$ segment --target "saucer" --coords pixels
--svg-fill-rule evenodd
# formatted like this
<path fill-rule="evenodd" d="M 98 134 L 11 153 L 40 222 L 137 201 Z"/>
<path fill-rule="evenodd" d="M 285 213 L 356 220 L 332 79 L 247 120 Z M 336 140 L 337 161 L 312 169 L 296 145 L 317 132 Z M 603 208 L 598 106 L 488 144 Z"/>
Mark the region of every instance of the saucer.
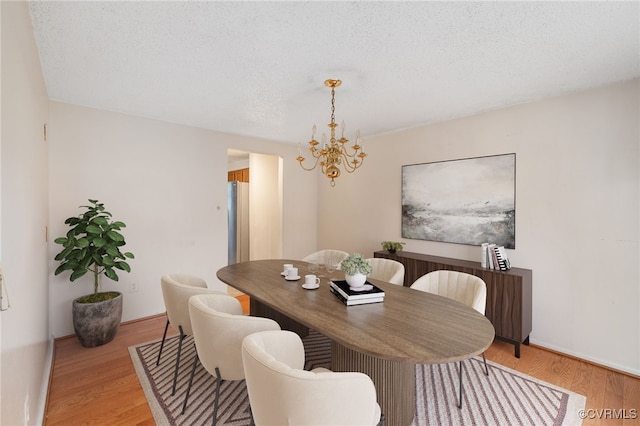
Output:
<path fill-rule="evenodd" d="M 319 288 L 319 284 L 315 283 L 311 284 L 305 284 L 307 283 L 303 284 L 302 283 L 302 288 L 309 290 L 311 290 Z"/>
<path fill-rule="evenodd" d="M 285 279 L 289 281 L 293 281 L 298 280 L 302 277 L 298 276 L 292 277 L 286 276 L 285 275 Z"/>
<path fill-rule="evenodd" d="M 351 290 L 356 292 L 372 290 L 373 288 L 373 286 L 369 284 L 365 284 L 365 285 L 358 287 L 349 287 L 350 289 Z"/>

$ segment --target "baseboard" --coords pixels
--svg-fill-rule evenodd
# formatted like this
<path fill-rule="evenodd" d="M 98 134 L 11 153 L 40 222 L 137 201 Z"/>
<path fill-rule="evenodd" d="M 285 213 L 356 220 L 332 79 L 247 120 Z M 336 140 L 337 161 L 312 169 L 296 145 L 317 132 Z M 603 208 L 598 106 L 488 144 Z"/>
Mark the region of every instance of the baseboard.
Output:
<path fill-rule="evenodd" d="M 144 317 L 126 321 L 120 323 L 120 326 L 122 326 L 147 320 L 148 320 L 160 317 L 166 317 L 166 313 L 158 313 L 160 314 L 156 314 Z M 70 334 L 72 335 L 66 335 L 54 338 L 55 341 L 59 341 L 71 338 L 76 338 L 75 334 Z"/>
<path fill-rule="evenodd" d="M 166 318 L 166 313 L 164 312 L 162 313 L 156 314 L 144 317 L 123 322 L 119 325 L 121 326 L 125 325 L 139 322 L 147 320 L 154 319 L 160 317 Z"/>
<path fill-rule="evenodd" d="M 45 364 L 44 368 L 39 401 L 40 401 L 37 411 L 37 418 L 35 424 L 45 425 L 45 415 L 48 409 L 49 397 L 49 391 L 51 387 L 51 382 L 53 377 L 53 373 L 55 354 L 55 339 L 52 335 L 48 342 L 47 352 L 45 360 Z"/>
<path fill-rule="evenodd" d="M 594 366 L 617 373 L 631 377 L 635 379 L 640 379 L 640 371 L 635 372 L 631 370 L 625 369 L 625 367 L 608 365 L 599 360 L 595 360 L 574 354 L 568 353 L 563 350 L 555 348 L 551 345 L 537 342 L 531 342 L 530 346 L 568 358 L 587 363 Z"/>

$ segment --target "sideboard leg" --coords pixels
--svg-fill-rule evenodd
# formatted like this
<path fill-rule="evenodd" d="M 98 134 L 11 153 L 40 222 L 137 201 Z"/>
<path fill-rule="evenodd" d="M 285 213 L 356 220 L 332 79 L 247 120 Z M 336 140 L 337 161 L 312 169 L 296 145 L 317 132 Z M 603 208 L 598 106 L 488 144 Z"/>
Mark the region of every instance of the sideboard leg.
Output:
<path fill-rule="evenodd" d="M 515 348 L 515 356 L 516 358 L 520 358 L 520 342 L 517 342 L 514 344 Z"/>

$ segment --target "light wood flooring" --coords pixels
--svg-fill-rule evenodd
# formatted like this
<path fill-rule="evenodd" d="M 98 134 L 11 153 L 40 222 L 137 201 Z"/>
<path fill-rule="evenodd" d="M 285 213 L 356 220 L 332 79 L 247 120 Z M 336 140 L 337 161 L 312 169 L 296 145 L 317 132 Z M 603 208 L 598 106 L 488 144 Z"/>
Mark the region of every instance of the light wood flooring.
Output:
<path fill-rule="evenodd" d="M 83 348 L 75 337 L 60 339 L 55 342 L 54 364 L 45 418 L 45 425 L 155 425 L 154 421 L 133 367 L 128 350 L 129 346 L 160 338 L 167 318 L 163 315 L 123 324 L 114 340 L 106 345 L 94 348 Z M 609 417 L 622 414 L 632 418 L 633 409 L 640 418 L 640 379 L 532 346 L 523 346 L 520 359 L 514 358 L 512 345 L 496 340 L 486 353 L 487 359 L 524 373 L 587 396 L 586 408 L 594 410 L 590 413 L 595 417 L 605 409 L 611 409 Z M 640 419 L 621 419 L 587 418 L 583 425 L 640 425 Z M 625 413 L 616 410 L 625 409 Z"/>

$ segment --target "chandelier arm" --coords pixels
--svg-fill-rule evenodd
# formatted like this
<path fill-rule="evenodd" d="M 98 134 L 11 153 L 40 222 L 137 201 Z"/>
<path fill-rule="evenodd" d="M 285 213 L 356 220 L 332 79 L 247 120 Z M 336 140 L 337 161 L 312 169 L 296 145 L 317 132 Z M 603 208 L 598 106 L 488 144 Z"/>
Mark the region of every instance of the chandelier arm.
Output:
<path fill-rule="evenodd" d="M 311 151 L 310 149 L 310 152 L 313 158 L 314 158 L 317 160 L 325 156 L 326 155 L 322 153 L 322 150 L 317 150 Z"/>
<path fill-rule="evenodd" d="M 310 171 L 314 170 L 317 166 L 320 159 L 320 156 L 315 156 L 314 154 L 315 161 L 312 167 L 308 168 L 303 165 L 303 163 L 306 159 L 303 157 L 299 156 L 297 159 L 302 169 L 306 171 Z"/>
<path fill-rule="evenodd" d="M 341 158 L 342 156 L 342 161 L 344 168 L 345 171 L 349 173 L 352 173 L 355 169 L 352 165 L 350 161 L 350 158 L 344 153 L 342 153 Z"/>
<path fill-rule="evenodd" d="M 347 147 L 346 145 L 342 145 L 344 146 L 344 152 L 347 157 L 352 158 L 358 157 L 363 151 L 362 152 L 362 148 L 360 145 L 354 144 L 354 145 Z M 351 153 L 346 149 L 348 148 L 351 152 Z"/>
<path fill-rule="evenodd" d="M 362 164 L 362 162 L 358 162 L 357 166 L 350 165 L 350 168 L 345 168 L 345 171 L 348 173 L 352 173 L 356 171 Z"/>
<path fill-rule="evenodd" d="M 363 165 L 362 157 L 357 157 L 352 160 L 348 160 L 344 161 L 344 168 L 347 173 L 352 173 L 356 171 L 356 170 Z M 352 162 L 357 161 L 356 165 Z"/>

